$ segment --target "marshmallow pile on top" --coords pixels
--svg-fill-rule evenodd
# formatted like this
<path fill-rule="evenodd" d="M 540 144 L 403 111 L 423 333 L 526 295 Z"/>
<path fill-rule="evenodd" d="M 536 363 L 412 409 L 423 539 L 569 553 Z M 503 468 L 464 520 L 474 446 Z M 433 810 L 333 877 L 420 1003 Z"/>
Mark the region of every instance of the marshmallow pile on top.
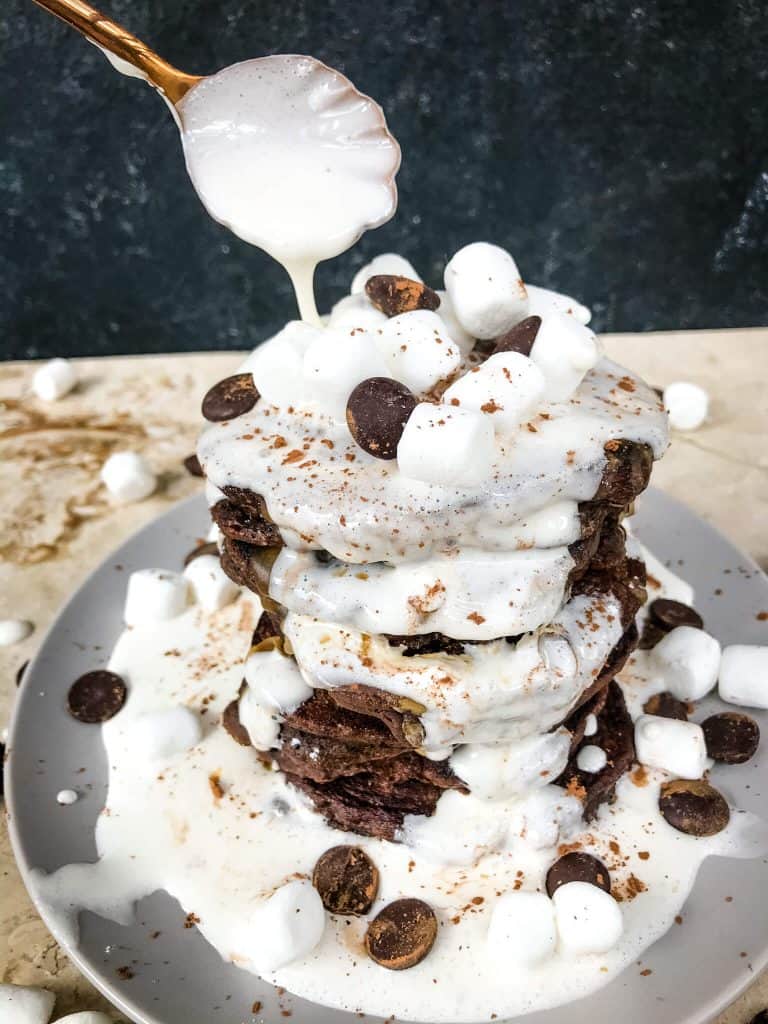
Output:
<path fill-rule="evenodd" d="M 504 248 L 478 241 L 458 250 L 445 267 L 445 291 L 429 290 L 408 261 L 392 253 L 379 256 L 356 274 L 350 294 L 335 305 L 323 328 L 295 321 L 253 352 L 241 369 L 252 373 L 261 398 L 277 406 L 310 406 L 337 421 L 347 420 L 356 443 L 377 458 L 395 459 L 402 476 L 432 484 L 474 488 L 491 478 L 496 446 L 521 429 L 541 405 L 567 401 L 602 355 L 599 341 L 586 325 L 590 311 L 567 296 L 524 284 L 513 258 Z M 354 428 L 350 397 L 364 381 L 369 421 L 389 411 L 390 422 L 382 427 L 390 444 L 367 443 Z M 397 313 L 397 304 L 381 307 L 371 287 L 374 281 L 395 282 L 428 292 L 428 299 Z M 397 390 L 393 408 L 393 381 Z"/>

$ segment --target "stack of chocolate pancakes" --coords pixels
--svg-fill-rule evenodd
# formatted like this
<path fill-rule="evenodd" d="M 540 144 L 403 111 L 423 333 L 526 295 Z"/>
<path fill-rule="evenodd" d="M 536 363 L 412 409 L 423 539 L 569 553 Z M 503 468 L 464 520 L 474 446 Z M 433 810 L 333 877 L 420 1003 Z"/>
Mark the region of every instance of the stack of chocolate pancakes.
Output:
<path fill-rule="evenodd" d="M 279 769 L 331 825 L 352 832 L 397 841 L 411 816 L 431 816 L 445 791 L 505 797 L 554 783 L 582 802 L 585 820 L 592 818 L 634 759 L 632 724 L 616 676 L 637 644 L 636 614 L 645 600 L 645 566 L 627 540 L 621 521 L 648 483 L 653 461 L 666 446 L 666 423 L 656 395 L 640 379 L 602 358 L 567 400 L 546 401 L 512 438 L 501 437 L 488 484 L 471 488 L 428 484 L 403 477 L 393 459 L 377 457 L 375 439 L 357 436 L 354 418 L 343 424 L 300 396 L 281 403 L 263 398 L 258 365 L 212 387 L 202 407 L 209 423 L 197 451 L 206 476 L 212 517 L 220 532 L 221 563 L 232 580 L 258 594 L 264 607 L 253 637 L 251 657 L 264 656 L 265 673 L 277 655 L 294 663 L 302 699 L 272 706 L 275 729 L 267 741 L 256 738 L 239 711 L 248 683 L 227 707 L 223 724 L 238 743 L 257 746 L 259 758 Z M 579 767 L 578 751 L 585 745 L 598 746 L 606 757 L 592 772 Z M 493 348 L 485 341 L 466 352 L 462 372 L 481 366 Z M 495 784 L 484 765 L 512 764 L 512 782 Z M 366 402 L 392 403 L 386 381 L 365 389 Z M 523 324 L 521 354 L 535 342 L 538 316 Z M 357 419 L 376 424 L 379 410 L 375 405 Z M 435 392 L 421 401 L 440 401 Z"/>

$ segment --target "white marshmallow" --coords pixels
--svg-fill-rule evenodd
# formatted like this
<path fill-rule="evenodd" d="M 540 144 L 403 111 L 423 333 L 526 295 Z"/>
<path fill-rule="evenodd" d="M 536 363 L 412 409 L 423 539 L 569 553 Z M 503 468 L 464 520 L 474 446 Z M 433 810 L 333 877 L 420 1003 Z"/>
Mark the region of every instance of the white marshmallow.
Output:
<path fill-rule="evenodd" d="M 487 936 L 487 948 L 490 955 L 508 965 L 524 964 L 528 965 L 540 962 L 554 953 L 557 940 L 553 902 L 544 893 L 519 891 L 507 893 L 498 899 L 493 909 Z"/>
<path fill-rule="evenodd" d="M 234 601 L 240 593 L 240 589 L 226 574 L 221 566 L 220 559 L 214 555 L 200 555 L 192 560 L 184 570 L 183 575 L 190 583 L 197 602 L 208 611 L 217 611 Z"/>
<path fill-rule="evenodd" d="M 427 310 L 416 310 L 390 318 L 377 336 L 378 347 L 393 376 L 407 386 L 417 395 L 427 392 L 440 381 L 453 375 L 461 363 L 461 352 L 449 334 L 443 321 L 437 313 Z"/>
<path fill-rule="evenodd" d="M 295 660 L 275 649 L 268 651 L 253 651 L 247 657 L 244 666 L 244 676 L 249 688 L 251 698 L 265 708 L 283 713 L 291 713 L 314 693 L 301 676 Z"/>
<path fill-rule="evenodd" d="M 598 729 L 598 721 L 595 714 L 590 713 L 586 719 L 584 729 L 584 735 L 588 737 L 597 733 Z"/>
<path fill-rule="evenodd" d="M 576 955 L 607 952 L 618 942 L 623 932 L 623 919 L 620 908 L 611 895 L 600 888 L 587 882 L 575 881 L 561 886 L 554 892 L 553 899 L 560 949 L 567 955 Z"/>
<path fill-rule="evenodd" d="M 476 339 L 462 326 L 457 317 L 449 295 L 446 290 L 436 290 L 441 301 L 437 312 L 447 329 L 449 335 L 457 345 L 465 358 L 474 347 Z"/>
<path fill-rule="evenodd" d="M 75 790 L 65 789 L 58 792 L 56 797 L 57 803 L 63 806 L 70 806 L 77 802 L 78 798 L 78 794 Z"/>
<path fill-rule="evenodd" d="M 290 321 L 277 335 L 260 345 L 248 358 L 239 372 L 252 372 L 255 385 L 263 400 L 279 407 L 300 405 L 304 398 L 303 362 L 305 353 L 314 340 L 323 333 L 323 329 L 301 321 Z"/>
<path fill-rule="evenodd" d="M 601 355 L 600 344 L 592 331 L 573 317 L 556 313 L 543 317 L 529 357 L 540 367 L 546 380 L 546 393 L 549 400 L 555 402 L 567 400 L 578 388 L 587 372 L 596 365 Z"/>
<path fill-rule="evenodd" d="M 707 767 L 706 744 L 701 726 L 692 722 L 642 714 L 635 723 L 635 745 L 637 758 L 640 763 L 649 767 L 659 769 L 684 779 L 700 779 Z"/>
<path fill-rule="evenodd" d="M 422 403 L 417 405 L 406 424 L 398 446 L 397 458 L 400 471 L 403 476 L 429 483 L 460 487 L 475 487 L 490 476 L 494 452 L 494 432 L 489 418 L 481 414 L 447 406 Z"/>
<path fill-rule="evenodd" d="M 163 621 L 174 618 L 184 612 L 188 601 L 188 582 L 182 574 L 160 569 L 144 569 L 132 573 L 129 577 L 123 616 L 125 623 L 130 626 L 150 625 L 159 620 Z"/>
<path fill-rule="evenodd" d="M 478 339 L 493 339 L 504 333 L 527 315 L 528 305 L 527 293 L 516 264 L 511 255 L 501 247 L 483 242 L 476 242 L 463 247 L 454 255 L 445 268 L 444 282 L 457 318 L 468 333 Z"/>
<path fill-rule="evenodd" d="M 65 359 L 56 358 L 39 367 L 34 374 L 32 384 L 33 390 L 37 397 L 44 401 L 56 401 L 70 392 L 75 386 L 77 382 L 77 374 L 73 365 Z"/>
<path fill-rule="evenodd" d="M 112 1024 L 112 1018 L 106 1014 L 98 1011 L 80 1011 L 56 1020 L 55 1024 Z"/>
<path fill-rule="evenodd" d="M 32 632 L 34 627 L 32 623 L 26 620 L 6 619 L 0 621 L 0 646 L 10 646 L 21 642 L 27 638 Z"/>
<path fill-rule="evenodd" d="M 0 1021 L 4 1024 L 48 1024 L 55 1002 L 54 994 L 44 989 L 6 984 L 0 984 Z"/>
<path fill-rule="evenodd" d="M 591 310 L 568 295 L 541 287 L 532 285 L 526 282 L 525 286 L 528 294 L 529 302 L 527 315 L 531 316 L 536 315 L 542 317 L 555 313 L 573 316 L 576 320 L 585 325 L 591 321 Z"/>
<path fill-rule="evenodd" d="M 527 737 L 510 744 L 468 744 L 460 746 L 450 758 L 451 769 L 468 785 L 474 797 L 489 800 L 509 799 L 550 783 L 561 774 L 567 764 L 571 735 L 566 729 Z"/>
<path fill-rule="evenodd" d="M 729 645 L 723 651 L 719 676 L 719 697 L 729 703 L 750 707 L 768 709 L 768 646 L 746 645 Z"/>
<path fill-rule="evenodd" d="M 102 466 L 100 476 L 109 493 L 120 502 L 136 502 L 145 499 L 155 491 L 157 482 L 153 471 L 143 456 L 135 452 L 126 451 L 113 453 Z"/>
<path fill-rule="evenodd" d="M 364 292 L 366 282 L 370 277 L 378 275 L 393 275 L 406 277 L 412 280 L 421 282 L 422 278 L 418 276 L 412 264 L 406 258 L 394 253 L 385 253 L 377 256 L 357 272 L 353 278 L 350 291 L 353 295 Z"/>
<path fill-rule="evenodd" d="M 249 955 L 260 974 L 271 972 L 309 954 L 321 940 L 325 926 L 325 913 L 320 896 L 309 881 L 291 881 L 280 887 L 254 911 L 243 938 Z"/>
<path fill-rule="evenodd" d="M 171 708 L 139 715 L 128 723 L 126 729 L 128 741 L 135 747 L 137 755 L 150 761 L 163 760 L 181 753 L 198 744 L 202 737 L 202 729 L 199 716 L 186 706 L 179 705 Z"/>
<path fill-rule="evenodd" d="M 605 767 L 607 763 L 607 754 L 601 747 L 594 745 L 585 745 L 579 750 L 576 760 L 579 770 L 593 774 L 602 771 Z"/>
<path fill-rule="evenodd" d="M 328 327 L 347 333 L 353 330 L 375 330 L 387 322 L 387 316 L 372 305 L 363 292 L 343 297 L 333 306 L 328 321 Z"/>
<path fill-rule="evenodd" d="M 488 414 L 496 431 L 511 431 L 526 420 L 540 404 L 545 392 L 546 383 L 542 370 L 531 360 L 516 351 L 495 354 L 480 366 L 472 369 L 457 380 L 444 393 L 443 402 L 452 405 L 457 403 L 462 408 Z"/>
<path fill-rule="evenodd" d="M 696 429 L 702 425 L 707 417 L 709 406 L 709 397 L 706 391 L 697 385 L 686 381 L 678 381 L 667 386 L 663 392 L 663 402 L 668 414 L 670 424 L 673 428 L 684 431 Z"/>
<path fill-rule="evenodd" d="M 321 409 L 338 420 L 344 420 L 348 398 L 357 384 L 370 377 L 390 377 L 387 366 L 371 335 L 362 331 L 347 334 L 328 328 L 317 336 L 305 353 L 303 364 L 303 373 L 306 394 L 309 399 L 317 402 Z"/>
<path fill-rule="evenodd" d="M 682 701 L 696 701 L 705 696 L 715 685 L 720 667 L 721 649 L 719 642 L 705 631 L 689 626 L 678 626 L 662 638 L 652 651 L 651 657 L 653 666 L 661 676 L 667 690 Z"/>

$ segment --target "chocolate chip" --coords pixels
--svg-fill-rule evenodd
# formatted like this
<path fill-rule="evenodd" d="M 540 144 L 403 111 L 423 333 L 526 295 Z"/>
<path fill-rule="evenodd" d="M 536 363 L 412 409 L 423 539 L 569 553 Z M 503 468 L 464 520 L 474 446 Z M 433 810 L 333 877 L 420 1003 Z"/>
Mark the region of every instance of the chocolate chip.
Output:
<path fill-rule="evenodd" d="M 740 764 L 749 760 L 757 750 L 760 739 L 760 729 L 755 720 L 746 714 L 735 712 L 723 712 L 711 716 L 702 723 L 708 755 L 717 761 L 728 764 Z"/>
<path fill-rule="evenodd" d="M 537 316 L 529 316 L 496 339 L 493 354 L 504 352 L 515 351 L 525 356 L 529 356 L 542 322 L 541 317 Z"/>
<path fill-rule="evenodd" d="M 417 404 L 416 398 L 405 385 L 389 378 L 375 377 L 363 381 L 354 388 L 347 402 L 346 417 L 349 429 L 355 441 L 364 451 L 377 458 L 387 460 L 396 458 L 398 445 L 406 423 Z"/>
<path fill-rule="evenodd" d="M 252 409 L 260 397 L 251 373 L 242 373 L 231 376 L 220 381 L 209 390 L 202 401 L 202 414 L 208 421 L 217 422 L 228 420 L 244 414 Z"/>
<path fill-rule="evenodd" d="M 563 856 L 556 861 L 549 870 L 546 877 L 546 891 L 551 898 L 559 887 L 574 881 L 586 882 L 611 893 L 611 881 L 609 871 L 602 862 L 588 853 L 574 851 Z"/>
<path fill-rule="evenodd" d="M 205 476 L 203 469 L 196 454 L 192 453 L 183 460 L 183 464 L 188 473 L 193 476 L 201 478 Z"/>
<path fill-rule="evenodd" d="M 402 970 L 415 966 L 427 956 L 433 946 L 437 933 L 437 920 L 431 907 L 423 901 L 413 898 L 403 898 L 395 901 L 386 906 L 369 925 L 365 937 L 365 947 L 371 959 L 387 969 Z"/>
<path fill-rule="evenodd" d="M 768 1024 L 768 1009 L 764 1009 L 758 1013 L 755 1017 L 753 1017 L 749 1024 Z"/>
<path fill-rule="evenodd" d="M 16 687 L 20 686 L 26 670 L 29 664 L 29 660 L 27 660 L 19 667 L 16 673 L 15 680 Z"/>
<path fill-rule="evenodd" d="M 126 700 L 127 689 L 122 677 L 107 670 L 96 670 L 84 674 L 73 683 L 68 694 L 68 710 L 73 717 L 84 723 L 95 724 L 106 722 L 121 710 Z"/>
<path fill-rule="evenodd" d="M 314 869 L 312 881 L 320 896 L 325 909 L 332 913 L 347 916 L 364 916 L 370 911 L 379 889 L 379 871 L 366 853 L 360 847 L 341 845 L 327 850 L 319 859 Z"/>
<path fill-rule="evenodd" d="M 218 545 L 214 542 L 206 542 L 208 543 L 199 544 L 194 548 L 188 552 L 184 559 L 183 563 L 185 567 L 197 558 L 206 555 L 214 555 L 219 558 L 219 550 Z"/>
<path fill-rule="evenodd" d="M 681 602 L 664 598 L 657 598 L 649 606 L 649 615 L 654 624 L 668 632 L 679 626 L 688 626 L 699 629 L 703 629 L 704 624 L 701 616 L 691 607 Z"/>
<path fill-rule="evenodd" d="M 239 699 L 235 699 L 229 703 L 223 712 L 221 721 L 224 728 L 228 733 L 239 745 L 247 747 L 252 745 L 251 739 L 247 730 L 242 724 L 239 717 Z"/>
<path fill-rule="evenodd" d="M 643 707 L 644 714 L 666 718 L 687 721 L 688 717 L 688 705 L 668 692 L 662 692 L 654 695 L 647 700 Z"/>
<path fill-rule="evenodd" d="M 436 292 L 424 284 L 402 276 L 392 275 L 375 275 L 368 279 L 365 286 L 366 293 L 372 304 L 389 317 L 412 311 L 423 309 L 434 311 L 440 306 L 440 299 Z"/>
<path fill-rule="evenodd" d="M 703 780 L 688 780 L 678 779 L 662 784 L 659 805 L 661 814 L 671 826 L 681 832 L 699 837 L 711 836 L 721 831 L 727 826 L 730 819 L 730 812 L 727 802 L 719 792 Z"/>

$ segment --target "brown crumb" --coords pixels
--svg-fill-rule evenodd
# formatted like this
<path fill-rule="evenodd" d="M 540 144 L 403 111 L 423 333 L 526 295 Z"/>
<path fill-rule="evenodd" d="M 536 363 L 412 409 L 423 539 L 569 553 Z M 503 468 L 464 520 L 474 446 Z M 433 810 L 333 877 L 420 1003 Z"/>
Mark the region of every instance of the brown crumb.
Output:
<path fill-rule="evenodd" d="M 768 621 L 768 610 L 762 610 L 756 614 L 756 619 L 759 621 Z"/>
<path fill-rule="evenodd" d="M 190 929 L 200 923 L 200 918 L 193 912 L 189 912 L 184 921 L 184 929 Z"/>
<path fill-rule="evenodd" d="M 479 625 L 486 621 L 484 617 L 475 611 L 467 615 L 467 619 L 472 621 Z"/>
<path fill-rule="evenodd" d="M 647 968 L 646 968 L 640 972 L 641 977 L 646 977 L 652 974 L 653 973 L 651 969 Z"/>
<path fill-rule="evenodd" d="M 262 1007 L 262 1002 L 257 1000 L 253 1004 L 251 1008 L 251 1014 L 257 1014 L 261 1011 Z"/>
<path fill-rule="evenodd" d="M 116 973 L 121 979 L 126 980 L 130 980 L 135 977 L 135 973 L 130 966 L 125 966 L 117 967 Z"/>
<path fill-rule="evenodd" d="M 683 923 L 683 917 L 680 915 L 676 915 L 674 919 L 674 920 L 677 925 L 682 925 Z"/>
<path fill-rule="evenodd" d="M 218 772 L 214 772 L 208 777 L 209 786 L 215 802 L 219 802 L 224 795 L 224 791 L 220 782 L 220 776 Z"/>
<path fill-rule="evenodd" d="M 650 853 L 647 851 L 642 851 L 638 852 L 638 857 L 642 860 L 648 860 L 650 857 Z"/>

